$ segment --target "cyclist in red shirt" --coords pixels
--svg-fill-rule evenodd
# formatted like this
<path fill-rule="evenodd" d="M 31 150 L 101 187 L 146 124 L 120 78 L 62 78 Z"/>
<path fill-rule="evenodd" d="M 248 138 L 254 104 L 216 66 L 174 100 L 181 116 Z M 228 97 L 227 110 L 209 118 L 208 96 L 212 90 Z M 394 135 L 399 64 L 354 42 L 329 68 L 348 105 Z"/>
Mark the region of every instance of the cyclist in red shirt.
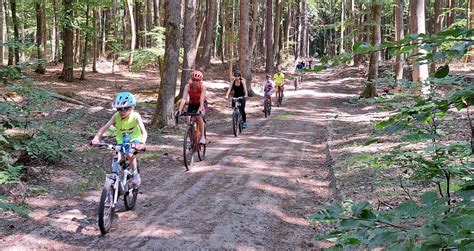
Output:
<path fill-rule="evenodd" d="M 182 111 L 187 100 L 189 97 L 188 108 L 187 112 L 194 113 L 199 112 L 203 115 L 198 117 L 198 125 L 201 135 L 205 135 L 204 131 L 205 127 L 205 124 L 203 120 L 208 104 L 206 98 L 206 86 L 202 81 L 203 77 L 203 73 L 196 70 L 191 73 L 191 79 L 189 83 L 185 87 L 182 98 L 181 98 L 178 111 L 178 116 Z M 199 139 L 199 144 L 206 144 L 205 136 L 202 136 L 200 140 Z M 190 119 L 188 116 L 188 120 Z"/>

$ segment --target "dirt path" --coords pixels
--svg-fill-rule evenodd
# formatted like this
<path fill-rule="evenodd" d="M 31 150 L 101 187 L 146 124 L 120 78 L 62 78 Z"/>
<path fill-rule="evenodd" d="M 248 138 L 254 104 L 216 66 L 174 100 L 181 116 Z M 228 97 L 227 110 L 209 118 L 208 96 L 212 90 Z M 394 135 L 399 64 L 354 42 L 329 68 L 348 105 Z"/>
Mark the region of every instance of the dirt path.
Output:
<path fill-rule="evenodd" d="M 328 87 L 327 76 L 319 74 L 304 82 L 298 91 L 287 90 L 283 107 L 273 109 L 271 119 L 265 119 L 261 111 L 260 98 L 249 102 L 248 109 L 252 114 L 249 119 L 249 128 L 238 138 L 233 137 L 229 120 L 210 122 L 208 129 L 210 142 L 206 161 L 195 164 L 190 172 L 184 172 L 181 156 L 181 135 L 168 135 L 164 138 L 171 143 L 161 148 L 169 153 L 143 167 L 143 183 L 137 206 L 133 211 L 123 211 L 123 203 L 119 203 L 111 231 L 107 236 L 101 236 L 97 227 L 96 210 L 99 198 L 99 191 L 94 191 L 80 197 L 55 201 L 47 197 L 39 197 L 28 202 L 38 209 L 31 214 L 32 218 L 22 221 L 21 226 L 13 226 L 1 236 L 0 247 L 43 248 L 142 248 L 151 249 L 158 248 L 175 249 L 208 248 L 256 249 L 263 248 L 291 249 L 298 248 L 317 248 L 318 244 L 313 239 L 317 232 L 309 222 L 309 218 L 319 205 L 333 200 L 336 195 L 332 179 L 333 175 L 328 163 L 327 143 L 331 118 L 335 115 L 332 97 L 337 89 L 337 84 Z"/>

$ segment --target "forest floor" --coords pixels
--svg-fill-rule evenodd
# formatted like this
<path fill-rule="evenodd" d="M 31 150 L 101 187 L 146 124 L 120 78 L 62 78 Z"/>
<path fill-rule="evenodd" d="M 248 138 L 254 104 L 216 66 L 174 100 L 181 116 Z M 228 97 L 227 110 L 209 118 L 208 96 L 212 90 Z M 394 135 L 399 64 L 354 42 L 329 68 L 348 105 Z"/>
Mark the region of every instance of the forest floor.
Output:
<path fill-rule="evenodd" d="M 352 156 L 363 153 L 369 154 L 386 150 L 387 144 L 378 144 L 365 148 L 359 146 L 369 139 L 373 121 L 385 118 L 389 114 L 370 104 L 359 105 L 348 102 L 363 91 L 363 70 L 355 68 L 341 68 L 306 74 L 298 90 L 293 89 L 292 82 L 288 80 L 282 107 L 273 107 L 271 118 L 264 118 L 261 96 L 250 98 L 247 107 L 249 128 L 236 138 L 232 133 L 229 103 L 224 97 L 227 86 L 221 73 L 225 71 L 218 64 L 204 75 L 208 86 L 210 108 L 207 114 L 208 147 L 205 161 L 195 163 L 191 170 L 186 172 L 183 165 L 182 152 L 183 122 L 179 127 L 160 130 L 150 128 L 150 123 L 156 104 L 158 79 L 156 72 L 130 73 L 123 70 L 112 74 L 104 69 L 101 73 L 87 74 L 87 80 L 70 83 L 60 82 L 57 78 L 61 67 L 49 67 L 46 76 L 31 75 L 38 80 L 37 86 L 86 102 L 90 107 L 55 101 L 51 110 L 46 112 L 45 119 L 53 121 L 64 121 L 64 127 L 77 137 L 74 143 L 76 151 L 70 159 L 51 165 L 39 165 L 27 168 L 27 195 L 24 200 L 31 211 L 27 219 L 8 212 L 3 212 L 0 228 L 0 248 L 56 249 L 101 248 L 191 249 L 197 248 L 258 249 L 318 249 L 329 244 L 316 241 L 314 237 L 325 228 L 310 223 L 310 218 L 320 206 L 345 199 L 368 199 L 375 203 L 386 197 L 384 204 L 397 203 L 389 199 L 404 197 L 396 183 L 385 182 L 378 176 L 381 172 L 362 168 L 348 168 Z M 113 114 L 110 104 L 113 95 L 120 89 L 134 92 L 139 102 L 137 110 L 144 118 L 149 135 L 147 152 L 142 155 L 142 184 L 136 208 L 125 212 L 123 201 L 119 203 L 110 233 L 102 237 L 97 225 L 97 210 L 101 187 L 112 157 L 109 152 L 87 146 L 95 133 Z M 255 83 L 261 82 L 265 76 L 261 73 L 254 76 Z M 260 94 L 260 88 L 253 88 Z"/>

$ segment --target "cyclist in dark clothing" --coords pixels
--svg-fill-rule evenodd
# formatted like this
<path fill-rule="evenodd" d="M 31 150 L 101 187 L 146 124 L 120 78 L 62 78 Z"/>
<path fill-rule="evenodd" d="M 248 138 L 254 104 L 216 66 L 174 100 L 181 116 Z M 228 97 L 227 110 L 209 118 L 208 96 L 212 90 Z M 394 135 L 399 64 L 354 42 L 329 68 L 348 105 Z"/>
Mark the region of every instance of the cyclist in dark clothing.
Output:
<path fill-rule="evenodd" d="M 248 97 L 248 94 L 246 85 L 245 81 L 241 76 L 241 75 L 240 71 L 236 70 L 234 73 L 234 80 L 229 84 L 229 88 L 226 94 L 226 98 L 228 98 L 231 91 L 233 90 L 234 92 L 233 97 L 236 98 L 241 97 L 245 97 L 240 101 L 241 103 L 240 110 L 242 114 L 242 118 L 243 124 L 242 126 L 244 129 L 247 128 L 245 107 L 246 101 L 246 99 L 244 98 Z M 233 108 L 235 105 L 233 101 L 232 106 Z"/>

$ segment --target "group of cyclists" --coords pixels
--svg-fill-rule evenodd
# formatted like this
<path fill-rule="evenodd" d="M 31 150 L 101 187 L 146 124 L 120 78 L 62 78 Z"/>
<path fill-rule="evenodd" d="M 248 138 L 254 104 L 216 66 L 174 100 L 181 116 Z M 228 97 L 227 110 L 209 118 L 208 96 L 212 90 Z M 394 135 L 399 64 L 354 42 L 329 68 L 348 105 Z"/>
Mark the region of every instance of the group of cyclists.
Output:
<path fill-rule="evenodd" d="M 133 94 L 129 92 L 119 92 L 112 102 L 112 106 L 116 111 L 108 122 L 98 130 L 91 142 L 92 145 L 98 145 L 102 136 L 111 126 L 115 126 L 115 137 L 118 145 L 123 143 L 123 135 L 129 135 L 132 143 L 135 149 L 140 150 L 145 148 L 148 135 L 141 117 L 139 113 L 135 111 L 136 104 L 136 100 Z M 182 98 L 179 100 L 177 116 L 181 114 L 187 101 L 188 103 L 187 113 L 202 113 L 198 120 L 198 126 L 200 131 L 200 135 L 204 135 L 205 126 L 203 118 L 207 109 L 208 105 L 206 97 L 206 86 L 203 82 L 203 73 L 196 70 L 191 72 L 189 83 L 185 87 Z M 234 79 L 229 84 L 228 90 L 225 95 L 226 99 L 233 91 L 233 98 L 243 97 L 240 100 L 240 109 L 242 116 L 243 128 L 247 128 L 247 118 L 245 110 L 246 99 L 248 96 L 247 86 L 245 80 L 242 76 L 240 71 L 236 70 L 233 74 Z M 265 81 L 262 84 L 264 92 L 264 97 L 271 96 L 274 91 L 283 91 L 284 81 L 284 75 L 278 68 L 273 77 L 274 81 L 272 80 L 270 75 L 266 75 Z M 141 178 L 136 158 L 133 156 L 125 156 L 131 162 L 132 185 L 139 187 L 141 183 Z M 202 136 L 199 141 L 199 144 L 206 145 L 206 137 Z M 231 107 L 236 105 L 234 100 Z"/>

